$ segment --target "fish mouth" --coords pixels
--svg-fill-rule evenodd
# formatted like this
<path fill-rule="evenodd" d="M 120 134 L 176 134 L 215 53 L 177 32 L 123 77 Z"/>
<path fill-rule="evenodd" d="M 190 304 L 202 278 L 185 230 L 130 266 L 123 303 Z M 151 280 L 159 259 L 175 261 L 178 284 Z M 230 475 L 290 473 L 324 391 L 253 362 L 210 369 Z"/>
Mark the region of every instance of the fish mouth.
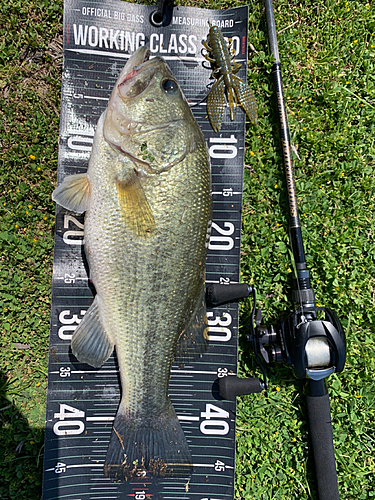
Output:
<path fill-rule="evenodd" d="M 123 84 L 127 79 L 131 78 L 137 74 L 142 68 L 143 64 L 149 60 L 151 53 L 147 46 L 143 46 L 138 49 L 135 53 L 131 55 L 124 69 L 124 74 L 119 85 Z"/>
<path fill-rule="evenodd" d="M 126 101 L 131 98 L 137 97 L 145 91 L 153 80 L 154 76 L 163 60 L 159 57 L 150 58 L 151 53 L 147 47 L 143 46 L 132 55 L 124 69 L 124 73 L 118 85 L 118 90 L 121 98 Z"/>

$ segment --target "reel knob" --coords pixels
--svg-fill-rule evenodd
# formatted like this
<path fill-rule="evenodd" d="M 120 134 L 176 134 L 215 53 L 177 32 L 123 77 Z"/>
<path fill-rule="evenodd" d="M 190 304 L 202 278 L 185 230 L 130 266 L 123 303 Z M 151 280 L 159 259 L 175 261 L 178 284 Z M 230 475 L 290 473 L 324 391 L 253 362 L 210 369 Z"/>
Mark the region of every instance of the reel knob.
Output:
<path fill-rule="evenodd" d="M 252 291 L 252 287 L 244 283 L 239 283 L 237 284 L 224 285 L 220 284 L 213 284 L 207 287 L 206 292 L 206 296 L 207 302 L 209 306 L 215 306 L 243 298 L 248 297 Z"/>
<path fill-rule="evenodd" d="M 257 377 L 251 378 L 240 378 L 236 376 L 229 375 L 219 379 L 219 392 L 224 399 L 234 400 L 237 396 L 244 395 L 254 393 L 258 393 L 262 391 L 265 387 L 263 382 Z"/>

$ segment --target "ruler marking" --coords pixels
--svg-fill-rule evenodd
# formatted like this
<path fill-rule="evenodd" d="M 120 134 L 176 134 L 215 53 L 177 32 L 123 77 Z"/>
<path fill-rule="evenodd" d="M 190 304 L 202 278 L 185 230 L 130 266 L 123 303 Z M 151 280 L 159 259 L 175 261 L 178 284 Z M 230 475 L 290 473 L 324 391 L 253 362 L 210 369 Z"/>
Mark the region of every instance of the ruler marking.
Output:
<path fill-rule="evenodd" d="M 91 417 L 86 417 L 86 421 L 101 422 L 105 422 L 114 421 L 115 417 L 106 417 L 95 416 Z"/>
<path fill-rule="evenodd" d="M 191 416 L 189 416 L 177 415 L 178 420 L 183 421 L 199 421 L 200 419 L 199 417 Z"/>

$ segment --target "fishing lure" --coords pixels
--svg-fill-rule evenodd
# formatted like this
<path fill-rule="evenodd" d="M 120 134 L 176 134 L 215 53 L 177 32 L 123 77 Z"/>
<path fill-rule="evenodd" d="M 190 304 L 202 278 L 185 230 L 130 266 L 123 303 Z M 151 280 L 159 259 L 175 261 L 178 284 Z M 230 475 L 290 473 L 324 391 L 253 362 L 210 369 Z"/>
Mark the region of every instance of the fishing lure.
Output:
<path fill-rule="evenodd" d="M 209 61 L 214 68 L 211 77 L 217 79 L 207 97 L 207 110 L 209 119 L 215 132 L 220 130 L 223 118 L 225 106 L 225 92 L 226 90 L 231 121 L 235 119 L 237 105 L 240 105 L 244 110 L 252 123 L 256 123 L 257 119 L 257 108 L 254 94 L 247 84 L 240 79 L 236 74 L 241 69 L 241 64 L 235 62 L 232 53 L 232 40 L 226 41 L 220 29 L 216 26 L 211 26 L 208 34 L 207 41 L 201 42 L 208 53 L 202 53 L 206 60 Z"/>

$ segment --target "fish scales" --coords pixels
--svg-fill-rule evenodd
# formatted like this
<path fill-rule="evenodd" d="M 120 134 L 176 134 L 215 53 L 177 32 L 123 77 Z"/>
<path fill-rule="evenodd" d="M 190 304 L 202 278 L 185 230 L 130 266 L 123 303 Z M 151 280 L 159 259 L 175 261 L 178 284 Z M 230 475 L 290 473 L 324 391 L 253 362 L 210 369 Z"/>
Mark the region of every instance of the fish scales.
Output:
<path fill-rule="evenodd" d="M 207 337 L 207 319 L 204 296 L 206 251 L 212 214 L 209 161 L 204 138 L 169 68 L 161 58 L 149 59 L 149 50 L 143 47 L 133 54 L 120 75 L 111 96 L 107 109 L 99 119 L 87 173 L 68 177 L 54 192 L 53 199 L 66 208 L 80 212 L 86 211 L 84 230 L 85 250 L 96 295 L 93 303 L 73 335 L 72 350 L 78 360 L 101 367 L 116 346 L 122 390 L 121 400 L 114 424 L 103 473 L 114 480 L 131 477 L 146 470 L 154 474 L 185 477 L 191 473 L 192 461 L 186 440 L 168 395 L 170 371 L 176 352 L 188 358 L 194 350 L 199 354 L 205 349 Z"/>

